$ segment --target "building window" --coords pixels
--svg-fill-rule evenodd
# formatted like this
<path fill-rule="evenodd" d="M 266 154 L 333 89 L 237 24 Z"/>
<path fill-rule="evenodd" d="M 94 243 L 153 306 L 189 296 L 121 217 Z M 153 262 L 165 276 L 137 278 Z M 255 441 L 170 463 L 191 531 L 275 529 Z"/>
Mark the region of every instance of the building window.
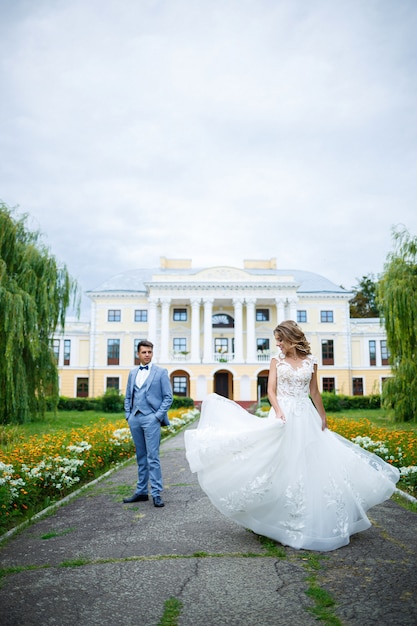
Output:
<path fill-rule="evenodd" d="M 269 351 L 270 346 L 269 339 L 267 338 L 257 338 L 257 351 L 263 352 L 268 351 Z"/>
<path fill-rule="evenodd" d="M 212 327 L 217 328 L 226 328 L 224 327 L 233 328 L 234 326 L 234 319 L 230 315 L 223 313 L 217 313 L 212 316 Z"/>
<path fill-rule="evenodd" d="M 269 321 L 270 317 L 270 314 L 269 309 L 256 309 L 256 321 L 259 322 L 265 322 Z"/>
<path fill-rule="evenodd" d="M 334 344 L 333 340 L 321 340 L 322 360 L 322 365 L 334 365 Z"/>
<path fill-rule="evenodd" d="M 187 309 L 183 308 L 179 309 L 180 308 L 175 308 L 173 311 L 173 320 L 176 321 L 187 321 Z"/>
<path fill-rule="evenodd" d="M 363 378 L 353 378 L 352 381 L 353 395 L 356 396 L 362 396 L 363 394 Z"/>
<path fill-rule="evenodd" d="M 381 354 L 381 364 L 384 365 L 389 365 L 389 353 L 386 340 L 381 340 L 380 344 Z"/>
<path fill-rule="evenodd" d="M 179 396 L 187 396 L 187 377 L 185 376 L 173 376 L 172 382 L 173 388 L 173 394 Z"/>
<path fill-rule="evenodd" d="M 334 322 L 334 318 L 333 311 L 325 310 L 324 310 L 320 312 L 321 316 L 321 323 L 332 323 Z"/>
<path fill-rule="evenodd" d="M 216 354 L 224 354 L 228 352 L 228 339 L 226 338 L 215 338 L 214 342 L 215 350 Z"/>
<path fill-rule="evenodd" d="M 76 397 L 88 397 L 89 393 L 89 379 L 87 378 L 77 378 L 76 395 Z"/>
<path fill-rule="evenodd" d="M 53 342 L 53 351 L 56 362 L 57 363 L 59 363 L 59 358 L 60 344 L 60 340 L 58 339 L 54 339 Z"/>
<path fill-rule="evenodd" d="M 119 390 L 119 377 L 107 377 L 106 380 L 106 389 L 112 389 Z"/>
<path fill-rule="evenodd" d="M 135 310 L 134 313 L 134 321 L 137 322 L 147 322 L 148 320 L 148 314 L 147 310 Z"/>
<path fill-rule="evenodd" d="M 376 366 L 376 341 L 374 340 L 370 340 L 369 343 L 369 356 L 370 366 Z"/>
<path fill-rule="evenodd" d="M 139 365 L 140 363 L 139 358 L 137 353 L 138 351 L 138 345 L 141 340 L 142 339 L 135 339 L 134 342 L 134 355 L 133 359 L 134 365 Z"/>
<path fill-rule="evenodd" d="M 71 340 L 67 339 L 65 340 L 64 341 L 64 366 L 68 366 L 70 365 L 71 345 Z"/>
<path fill-rule="evenodd" d="M 334 393 L 335 391 L 335 379 L 331 377 L 323 377 L 322 382 L 323 393 L 324 392 L 330 392 Z"/>
<path fill-rule="evenodd" d="M 107 344 L 107 365 L 119 365 L 120 353 L 120 339 L 108 339 Z"/>
<path fill-rule="evenodd" d="M 186 338 L 174 338 L 173 341 L 173 348 L 174 352 L 186 352 L 187 350 L 186 342 Z"/>
<path fill-rule="evenodd" d="M 307 321 L 307 311 L 305 310 L 297 310 L 297 322 L 300 323 L 306 323 Z"/>
<path fill-rule="evenodd" d="M 121 310 L 108 310 L 108 322 L 120 322 L 121 320 Z"/>

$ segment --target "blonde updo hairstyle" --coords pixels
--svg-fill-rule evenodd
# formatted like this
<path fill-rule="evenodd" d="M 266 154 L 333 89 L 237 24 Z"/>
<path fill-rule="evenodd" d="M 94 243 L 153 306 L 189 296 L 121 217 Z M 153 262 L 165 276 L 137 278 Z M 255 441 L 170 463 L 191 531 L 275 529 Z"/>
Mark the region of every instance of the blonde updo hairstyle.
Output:
<path fill-rule="evenodd" d="M 304 355 L 311 355 L 311 350 L 310 345 L 305 336 L 301 328 L 292 320 L 287 320 L 280 323 L 273 331 L 274 336 L 278 336 L 279 339 L 283 340 L 291 346 L 291 348 L 295 348 L 298 352 Z"/>

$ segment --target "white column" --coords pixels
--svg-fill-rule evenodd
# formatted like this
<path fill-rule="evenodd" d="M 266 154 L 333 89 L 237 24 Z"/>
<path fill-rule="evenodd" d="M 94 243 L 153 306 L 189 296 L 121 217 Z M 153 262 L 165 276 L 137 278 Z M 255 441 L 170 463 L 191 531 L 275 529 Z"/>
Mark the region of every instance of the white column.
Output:
<path fill-rule="evenodd" d="M 160 360 L 162 363 L 166 363 L 170 360 L 169 355 L 169 314 L 171 299 L 167 297 L 161 299 L 161 335 L 160 356 Z"/>
<path fill-rule="evenodd" d="M 256 298 L 250 298 L 246 299 L 246 303 L 247 313 L 246 317 L 247 327 L 247 348 L 246 361 L 251 363 L 256 361 L 255 351 L 256 353 L 255 336 L 255 308 Z"/>
<path fill-rule="evenodd" d="M 89 359 L 90 367 L 94 370 L 95 362 L 96 337 L 96 319 L 97 309 L 96 302 L 92 301 L 90 313 L 90 352 Z"/>
<path fill-rule="evenodd" d="M 209 363 L 213 362 L 213 351 L 212 328 L 212 316 L 213 298 L 203 298 L 204 310 L 204 344 L 203 363 Z"/>
<path fill-rule="evenodd" d="M 285 320 L 285 299 L 283 298 L 276 298 L 276 302 L 277 316 L 276 325 L 280 324 L 281 322 Z"/>
<path fill-rule="evenodd" d="M 95 376 L 96 354 L 96 349 L 97 331 L 96 324 L 97 306 L 95 301 L 93 299 L 91 307 L 91 315 L 90 338 L 90 344 L 89 367 L 89 394 L 91 397 L 95 397 Z M 76 388 L 74 391 L 74 398 L 76 394 Z"/>
<path fill-rule="evenodd" d="M 192 299 L 191 302 L 192 313 L 191 314 L 191 360 L 194 364 L 200 362 L 200 311 L 201 299 Z"/>
<path fill-rule="evenodd" d="M 290 309 L 289 314 L 289 319 L 295 321 L 296 323 L 297 319 L 297 298 L 291 298 L 289 301 L 289 305 Z"/>
<path fill-rule="evenodd" d="M 242 307 L 243 299 L 237 298 L 233 299 L 234 311 L 234 337 L 235 341 L 234 350 L 235 348 L 234 361 L 237 362 L 243 362 L 243 330 L 242 311 Z"/>
<path fill-rule="evenodd" d="M 148 335 L 147 339 L 155 344 L 157 337 L 157 302 L 158 302 L 156 298 L 150 298 L 148 301 L 149 305 L 148 328 Z"/>

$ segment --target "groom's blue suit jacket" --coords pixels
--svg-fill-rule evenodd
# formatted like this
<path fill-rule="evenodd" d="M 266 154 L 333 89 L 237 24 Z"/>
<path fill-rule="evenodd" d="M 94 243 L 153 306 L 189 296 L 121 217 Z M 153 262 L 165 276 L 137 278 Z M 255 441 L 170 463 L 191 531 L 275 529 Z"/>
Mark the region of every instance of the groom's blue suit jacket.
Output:
<path fill-rule="evenodd" d="M 162 425 L 169 425 L 169 421 L 167 412 L 171 405 L 173 400 L 172 390 L 167 370 L 156 365 L 152 364 L 149 374 L 145 382 L 145 392 L 146 400 L 150 408 L 149 412 L 153 412 Z M 124 405 L 127 420 L 132 413 L 134 400 L 134 389 L 136 378 L 139 368 L 139 366 L 131 370 L 129 374 Z"/>

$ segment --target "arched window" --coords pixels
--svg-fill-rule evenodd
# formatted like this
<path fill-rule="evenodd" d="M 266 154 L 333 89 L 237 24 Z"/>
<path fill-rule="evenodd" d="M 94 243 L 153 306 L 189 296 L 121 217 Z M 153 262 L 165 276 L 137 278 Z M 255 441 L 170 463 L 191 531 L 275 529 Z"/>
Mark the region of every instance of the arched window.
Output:
<path fill-rule="evenodd" d="M 171 375 L 171 383 L 173 390 L 173 394 L 177 396 L 189 396 L 190 390 L 190 384 L 189 377 L 188 373 L 182 370 L 175 370 Z"/>
<path fill-rule="evenodd" d="M 212 316 L 212 327 L 215 328 L 234 328 L 234 319 L 229 315 L 225 313 L 217 313 Z"/>

